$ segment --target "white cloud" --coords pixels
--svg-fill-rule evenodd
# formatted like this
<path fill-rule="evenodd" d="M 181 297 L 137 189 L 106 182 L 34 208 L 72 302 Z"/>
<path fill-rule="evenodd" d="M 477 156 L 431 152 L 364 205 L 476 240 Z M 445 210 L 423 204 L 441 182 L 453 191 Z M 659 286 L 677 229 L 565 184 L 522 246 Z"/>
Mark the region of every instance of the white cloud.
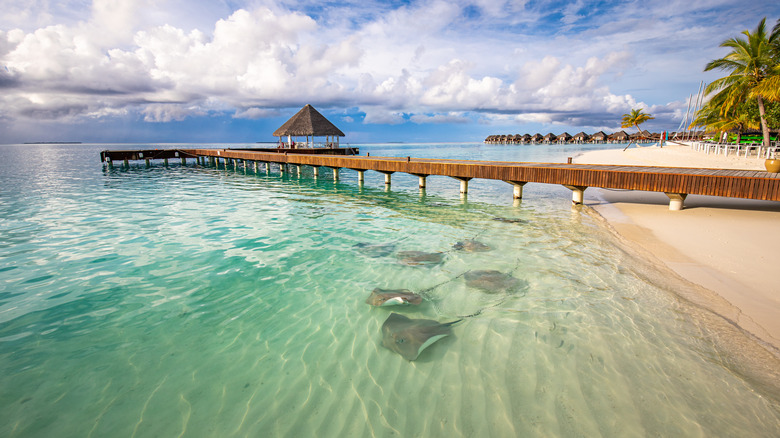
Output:
<path fill-rule="evenodd" d="M 618 7 L 581 0 L 567 5 L 559 15 L 551 14 L 546 3 L 496 0 L 414 1 L 395 7 L 387 3 L 348 1 L 342 8 L 329 3 L 327 8 L 308 0 L 295 4 L 304 10 L 290 10 L 273 0 L 247 1 L 231 12 L 223 2 L 127 0 L 28 2 L 29 6 L 1 0 L 0 24 L 19 19 L 19 29 L 0 27 L 0 115 L 7 119 L 63 119 L 134 116 L 157 123 L 216 114 L 253 119 L 277 115 L 276 108 L 295 107 L 307 102 L 358 109 L 365 114 L 364 123 L 459 123 L 466 120 L 548 123 L 588 123 L 588 114 L 599 120 L 640 105 L 670 114 L 665 105 L 689 94 L 663 89 L 665 83 L 690 77 L 695 89 L 702 66 L 703 44 L 714 54 L 724 32 L 710 23 L 727 22 L 712 7 L 729 8 L 730 2 L 706 5 L 687 1 L 678 8 L 702 16 L 694 27 L 682 16 L 655 5 Z M 763 15 L 780 9 L 767 3 Z M 188 7 L 188 19 L 179 12 Z M 587 29 L 571 34 L 573 27 Z"/>
<path fill-rule="evenodd" d="M 242 119 L 258 119 L 270 117 L 276 117 L 280 115 L 279 110 L 270 109 L 266 109 L 254 107 L 241 110 L 236 112 L 233 116 L 233 118 Z"/>
<path fill-rule="evenodd" d="M 182 121 L 189 117 L 199 116 L 203 116 L 208 113 L 198 106 L 190 105 L 158 104 L 152 104 L 145 107 L 142 112 L 144 115 L 144 121 L 151 122 L 161 122 Z"/>

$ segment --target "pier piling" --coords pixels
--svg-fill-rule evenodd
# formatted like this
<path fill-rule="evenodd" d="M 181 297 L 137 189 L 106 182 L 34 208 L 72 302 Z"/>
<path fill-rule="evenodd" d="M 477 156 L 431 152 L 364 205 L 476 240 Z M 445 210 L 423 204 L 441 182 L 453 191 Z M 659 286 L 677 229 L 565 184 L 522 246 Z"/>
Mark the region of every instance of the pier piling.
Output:
<path fill-rule="evenodd" d="M 515 181 L 507 181 L 508 183 L 513 185 L 513 198 L 516 199 L 522 199 L 524 185 L 528 183 L 527 182 Z"/>
<path fill-rule="evenodd" d="M 580 186 L 566 185 L 564 186 L 572 191 L 572 203 L 575 205 L 581 205 L 584 201 L 584 192 L 587 186 Z"/>
<path fill-rule="evenodd" d="M 670 198 L 669 209 L 671 211 L 679 211 L 683 209 L 683 204 L 688 194 L 676 193 L 664 193 Z"/>

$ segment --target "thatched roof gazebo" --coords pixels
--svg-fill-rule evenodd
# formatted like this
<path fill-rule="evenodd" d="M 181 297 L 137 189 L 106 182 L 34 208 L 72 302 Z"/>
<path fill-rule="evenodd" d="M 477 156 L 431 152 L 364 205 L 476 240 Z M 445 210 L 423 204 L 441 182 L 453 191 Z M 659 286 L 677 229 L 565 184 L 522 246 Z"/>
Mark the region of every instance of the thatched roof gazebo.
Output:
<path fill-rule="evenodd" d="M 326 137 L 325 143 L 326 147 L 338 147 L 339 143 L 339 137 L 344 137 L 345 135 L 341 130 L 334 125 L 311 105 L 307 104 L 272 134 L 278 138 L 281 145 L 283 136 L 287 136 L 288 147 L 295 148 L 295 143 L 291 137 L 306 137 L 306 148 L 310 143 L 308 138 L 312 136 L 311 145 L 314 146 L 314 136 L 322 136 Z"/>

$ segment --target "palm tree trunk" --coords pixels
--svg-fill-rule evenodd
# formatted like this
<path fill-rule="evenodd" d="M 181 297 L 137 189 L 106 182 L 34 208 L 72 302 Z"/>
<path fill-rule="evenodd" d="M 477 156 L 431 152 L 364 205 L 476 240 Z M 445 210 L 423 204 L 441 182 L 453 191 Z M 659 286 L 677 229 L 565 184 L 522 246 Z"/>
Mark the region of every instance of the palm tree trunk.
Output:
<path fill-rule="evenodd" d="M 763 100 L 760 94 L 757 98 L 758 105 L 761 124 L 763 137 L 763 145 L 766 149 L 770 147 L 770 140 L 769 131 L 766 120 L 765 109 Z"/>

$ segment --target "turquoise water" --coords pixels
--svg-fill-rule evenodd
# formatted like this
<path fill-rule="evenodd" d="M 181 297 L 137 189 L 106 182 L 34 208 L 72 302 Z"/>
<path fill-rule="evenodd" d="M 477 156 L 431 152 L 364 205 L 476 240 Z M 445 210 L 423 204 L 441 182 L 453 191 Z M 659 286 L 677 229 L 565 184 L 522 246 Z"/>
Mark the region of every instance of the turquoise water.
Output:
<path fill-rule="evenodd" d="M 467 436 L 779 436 L 780 401 L 755 373 L 745 372 L 745 360 L 722 343 L 726 337 L 752 352 L 750 338 L 720 331 L 719 319 L 679 298 L 677 289 L 688 287 L 666 272 L 630 255 L 587 209 L 572 209 L 567 188 L 527 184 L 521 204 L 513 204 L 511 185 L 472 179 L 468 198 L 461 198 L 457 180 L 430 176 L 426 193 L 418 192 L 416 177 L 395 173 L 391 191 L 384 188 L 383 175 L 367 171 L 365 185 L 359 186 L 356 173 L 345 169 L 336 183 L 324 169 L 316 181 L 308 167 L 301 174 L 212 168 L 175 164 L 106 169 L 99 163 L 98 150 L 142 147 L 146 145 L 0 145 L 0 437 L 292 436 Z M 468 145 L 361 145 L 361 152 L 378 155 L 560 162 L 583 148 L 577 147 Z M 471 314 L 453 327 L 453 335 L 436 342 L 411 363 L 382 346 L 381 325 L 393 310 L 409 317 L 449 322 Z M 523 280 L 521 290 L 491 293 L 465 285 L 464 272 L 495 269 Z M 426 298 L 419 307 L 372 308 L 364 301 L 375 287 L 417 291 Z M 442 264 L 410 266 L 399 262 L 400 251 L 444 252 Z M 472 238 L 492 247 L 487 253 L 455 251 L 453 244 Z M 389 255 L 366 254 L 357 244 L 390 244 Z"/>

